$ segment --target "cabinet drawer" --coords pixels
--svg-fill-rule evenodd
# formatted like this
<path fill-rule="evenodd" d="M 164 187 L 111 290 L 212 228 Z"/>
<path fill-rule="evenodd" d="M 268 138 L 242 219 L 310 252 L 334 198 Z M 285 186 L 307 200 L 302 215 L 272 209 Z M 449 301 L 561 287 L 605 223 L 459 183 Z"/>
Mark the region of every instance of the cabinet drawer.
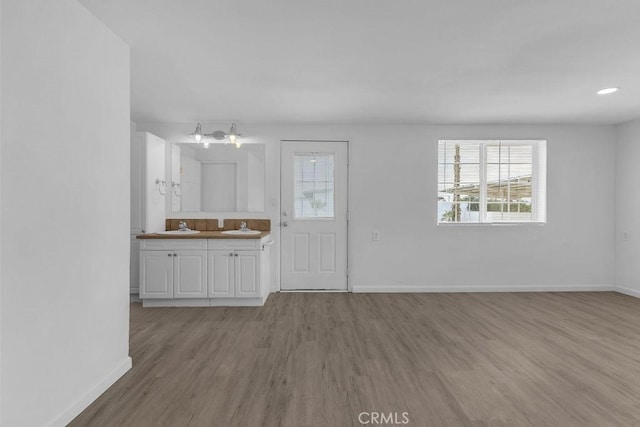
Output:
<path fill-rule="evenodd" d="M 207 239 L 141 239 L 140 250 L 207 250 Z"/>
<path fill-rule="evenodd" d="M 222 249 L 243 250 L 260 249 L 260 239 L 209 239 L 207 249 Z"/>

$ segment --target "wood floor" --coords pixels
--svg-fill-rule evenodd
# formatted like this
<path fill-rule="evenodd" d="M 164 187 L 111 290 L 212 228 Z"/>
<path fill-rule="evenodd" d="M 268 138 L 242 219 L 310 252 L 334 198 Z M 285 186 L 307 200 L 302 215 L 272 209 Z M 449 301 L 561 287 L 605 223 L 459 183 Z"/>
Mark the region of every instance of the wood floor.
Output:
<path fill-rule="evenodd" d="M 398 413 L 398 422 L 407 411 L 410 426 L 609 426 L 640 425 L 640 299 L 612 293 L 359 294 L 334 293 L 273 293 L 263 308 L 143 308 L 137 304 L 131 305 L 131 370 L 72 422 L 73 426 L 357 426 L 360 412 Z"/>

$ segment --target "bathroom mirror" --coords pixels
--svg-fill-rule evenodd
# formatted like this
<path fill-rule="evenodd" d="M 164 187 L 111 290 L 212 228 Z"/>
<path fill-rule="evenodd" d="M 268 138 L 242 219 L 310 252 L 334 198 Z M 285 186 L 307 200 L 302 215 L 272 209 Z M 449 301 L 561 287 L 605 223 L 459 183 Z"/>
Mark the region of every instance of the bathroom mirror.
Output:
<path fill-rule="evenodd" d="M 212 143 L 206 148 L 203 144 L 189 143 L 172 143 L 170 149 L 170 175 L 168 180 L 171 184 L 170 198 L 171 212 L 264 212 L 265 144 L 244 144 L 237 148 L 234 144 Z"/>

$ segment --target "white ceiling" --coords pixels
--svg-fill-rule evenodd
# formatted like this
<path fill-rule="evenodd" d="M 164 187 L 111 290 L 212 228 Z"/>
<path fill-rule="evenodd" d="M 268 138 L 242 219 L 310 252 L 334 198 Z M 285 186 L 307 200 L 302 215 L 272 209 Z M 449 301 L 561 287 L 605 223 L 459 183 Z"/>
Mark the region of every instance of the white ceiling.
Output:
<path fill-rule="evenodd" d="M 79 0 L 131 46 L 132 74 L 132 116 L 138 122 L 173 122 L 220 121 L 288 123 L 617 123 L 640 117 L 640 0 L 261 0 Z M 607 97 L 594 95 L 597 89 L 619 85 L 623 90 Z"/>

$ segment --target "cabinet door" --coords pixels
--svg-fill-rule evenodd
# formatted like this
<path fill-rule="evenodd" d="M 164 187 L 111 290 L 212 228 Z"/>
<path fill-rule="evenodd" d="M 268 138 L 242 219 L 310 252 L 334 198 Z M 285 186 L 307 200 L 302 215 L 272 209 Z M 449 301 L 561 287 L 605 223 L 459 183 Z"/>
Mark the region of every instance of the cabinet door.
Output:
<path fill-rule="evenodd" d="M 235 266 L 235 285 L 237 298 L 257 298 L 261 296 L 260 287 L 260 251 L 237 251 L 234 256 Z"/>
<path fill-rule="evenodd" d="M 140 298 L 144 299 L 159 298 L 173 298 L 173 251 L 140 251 Z"/>
<path fill-rule="evenodd" d="M 175 251 L 173 271 L 173 278 L 174 298 L 207 298 L 207 280 L 206 251 Z"/>
<path fill-rule="evenodd" d="M 233 251 L 227 250 L 208 250 L 208 294 L 209 298 L 231 298 L 235 297 L 234 282 L 234 255 Z"/>

